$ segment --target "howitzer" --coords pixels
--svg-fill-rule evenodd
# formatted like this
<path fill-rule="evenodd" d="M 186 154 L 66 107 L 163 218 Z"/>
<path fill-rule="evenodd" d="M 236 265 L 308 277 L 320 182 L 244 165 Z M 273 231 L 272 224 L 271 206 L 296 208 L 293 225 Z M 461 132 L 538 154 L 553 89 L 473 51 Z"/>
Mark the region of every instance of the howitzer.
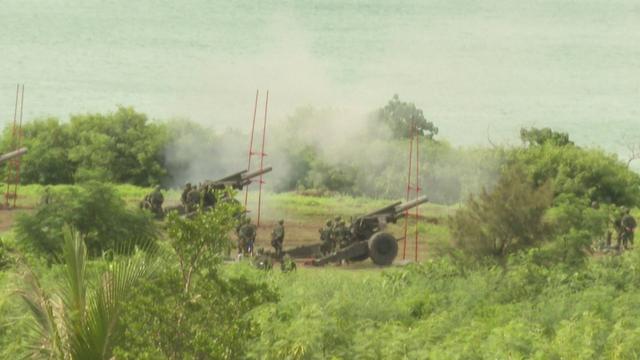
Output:
<path fill-rule="evenodd" d="M 0 156 L 0 163 L 19 157 L 27 153 L 27 148 L 20 148 L 20 149 L 4 154 Z"/>
<path fill-rule="evenodd" d="M 227 187 L 231 187 L 237 190 L 241 190 L 246 186 L 252 183 L 254 178 L 265 174 L 272 171 L 272 167 L 268 167 L 261 170 L 257 170 L 252 172 L 248 172 L 248 170 L 244 170 L 214 181 L 208 180 L 203 183 L 214 189 L 223 189 Z"/>
<path fill-rule="evenodd" d="M 332 254 L 314 260 L 311 264 L 319 266 L 329 263 L 343 260 L 360 261 L 370 258 L 376 265 L 385 266 L 390 265 L 397 255 L 398 247 L 396 238 L 392 235 L 384 231 L 387 223 L 394 223 L 408 210 L 427 202 L 428 198 L 424 196 L 404 203 L 397 202 L 385 207 L 354 219 L 351 223 L 348 234 L 342 234 L 347 245 Z"/>
<path fill-rule="evenodd" d="M 263 169 L 250 172 L 246 170 L 241 171 L 222 178 L 217 180 L 207 180 L 202 184 L 206 186 L 206 190 L 199 189 L 201 197 L 205 195 L 201 191 L 221 190 L 230 187 L 236 190 L 241 190 L 246 186 L 252 183 L 256 178 L 272 171 L 272 167 L 268 167 Z M 168 206 L 164 208 L 164 213 L 168 213 L 170 211 L 178 211 L 179 214 L 188 217 L 195 214 L 194 207 L 198 204 L 191 204 L 188 210 L 183 203 L 178 205 Z M 205 209 L 213 207 L 218 200 L 222 200 L 214 197 L 209 205 L 205 200 L 202 205 Z"/>

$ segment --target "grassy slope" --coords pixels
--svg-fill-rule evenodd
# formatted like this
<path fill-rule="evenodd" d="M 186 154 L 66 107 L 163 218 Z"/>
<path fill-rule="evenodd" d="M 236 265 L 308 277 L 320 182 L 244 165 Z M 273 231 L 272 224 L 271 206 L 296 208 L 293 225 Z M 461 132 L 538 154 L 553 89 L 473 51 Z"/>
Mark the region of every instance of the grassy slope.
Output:
<path fill-rule="evenodd" d="M 226 271 L 236 276 L 243 275 L 269 282 L 282 297 L 278 303 L 264 306 L 249 314 L 260 324 L 258 336 L 250 348 L 251 358 L 258 359 L 298 358 L 303 359 L 560 359 L 637 359 L 640 354 L 640 273 L 636 270 L 640 257 L 640 250 L 635 250 L 622 256 L 591 259 L 583 269 L 567 269 L 560 264 L 551 268 L 534 265 L 527 256 L 514 260 L 508 272 L 496 267 L 460 268 L 446 259 L 428 261 L 418 266 L 372 270 L 345 271 L 339 267 L 317 271 L 304 268 L 289 274 L 273 271 L 269 273 L 258 272 L 243 264 L 227 267 Z"/>
<path fill-rule="evenodd" d="M 640 248 L 620 256 L 590 259 L 583 269 L 574 270 L 564 269 L 561 264 L 551 268 L 536 266 L 527 258 L 516 260 L 507 274 L 498 268 L 461 269 L 445 259 L 430 260 L 420 266 L 384 269 L 369 268 L 361 269 L 329 267 L 322 270 L 301 268 L 296 273 L 284 274 L 276 270 L 268 273 L 255 270 L 245 263 L 225 267 L 225 272 L 232 276 L 243 276 L 267 282 L 280 293 L 280 302 L 263 306 L 249 314 L 260 325 L 250 349 L 251 358 L 281 359 L 285 357 L 307 359 L 338 358 L 476 359 L 487 358 L 589 359 L 594 358 L 630 359 L 640 356 L 640 273 L 637 269 L 640 262 Z M 335 212 L 348 216 L 365 212 L 384 205 L 386 201 L 346 198 L 310 198 L 287 194 L 266 194 L 264 198 L 264 218 L 268 224 L 283 216 L 293 229 L 295 224 L 308 225 L 309 230 L 299 232 L 311 241 L 321 223 Z M 24 321 L 24 317 L 13 304 L 9 304 L 8 295 L 16 285 L 14 275 L 0 272 L 0 336 L 9 339 L 9 322 Z M 449 237 L 443 225 L 427 225 L 422 227 L 428 241 L 445 240 Z M 148 190 L 121 185 L 117 190 L 132 204 Z M 42 188 L 29 186 L 22 190 L 24 204 L 35 203 Z M 429 204 L 422 209 L 428 216 L 443 217 L 450 210 Z M 13 340 L 8 344 L 0 341 L 1 354 L 7 354 L 23 345 Z M 168 193 L 169 201 L 175 201 L 178 192 Z M 269 234 L 267 227 L 261 231 L 261 238 Z M 47 273 L 47 278 L 55 277 L 55 273 Z"/>
<path fill-rule="evenodd" d="M 319 230 L 327 220 L 339 215 L 348 220 L 349 217 L 364 214 L 387 205 L 394 201 L 344 196 L 332 197 L 319 197 L 303 196 L 292 193 L 264 193 L 261 200 L 261 226 L 258 231 L 257 246 L 270 248 L 270 233 L 277 220 L 284 219 L 286 228 L 285 247 L 289 248 L 319 242 Z M 433 204 L 425 204 L 420 207 L 420 214 L 429 220 L 423 219 L 418 226 L 418 257 L 423 260 L 444 250 L 449 242 L 449 234 L 443 223 L 447 215 L 453 210 L 449 207 Z M 19 189 L 18 211 L 0 211 L 0 231 L 8 231 L 17 213 L 28 211 L 36 205 L 45 188 L 40 185 L 26 185 Z M 133 207 L 150 189 L 127 185 L 116 185 L 117 192 Z M 415 251 L 415 222 L 411 221 L 409 225 L 409 240 L 405 254 L 408 259 L 413 259 Z M 252 191 L 249 195 L 248 209 L 255 222 L 257 216 L 258 193 Z M 165 193 L 165 204 L 175 204 L 179 202 L 180 190 L 170 190 Z M 389 226 L 389 230 L 399 238 L 403 237 L 404 220 L 400 220 L 397 224 Z M 51 186 L 57 190 L 68 189 L 68 185 Z M 244 193 L 240 193 L 237 198 L 244 201 Z M 400 242 L 401 252 L 403 247 Z"/>

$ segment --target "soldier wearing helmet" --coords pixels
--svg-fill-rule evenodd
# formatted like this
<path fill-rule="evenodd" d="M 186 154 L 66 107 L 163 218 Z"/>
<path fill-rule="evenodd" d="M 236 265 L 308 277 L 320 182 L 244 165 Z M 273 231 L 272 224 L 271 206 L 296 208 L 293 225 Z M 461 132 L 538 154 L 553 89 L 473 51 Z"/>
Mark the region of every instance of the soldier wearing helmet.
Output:
<path fill-rule="evenodd" d="M 272 237 L 271 244 L 275 250 L 275 254 L 277 258 L 281 258 L 282 254 L 284 237 L 285 235 L 285 230 L 283 225 L 284 221 L 281 219 L 274 228 L 271 234 L 271 239 Z"/>
<path fill-rule="evenodd" d="M 187 197 L 189 193 L 192 189 L 191 183 L 189 182 L 187 182 L 183 191 L 181 195 L 181 202 L 186 208 L 187 206 L 188 201 Z"/>
<path fill-rule="evenodd" d="M 333 224 L 332 220 L 327 220 L 323 228 L 319 229 L 320 237 L 322 243 L 321 247 L 321 251 L 323 255 L 328 255 L 334 251 L 334 244 L 332 235 L 333 229 Z"/>
<path fill-rule="evenodd" d="M 621 220 L 621 234 L 620 238 L 621 242 L 620 245 L 623 246 L 619 249 L 625 248 L 623 249 L 628 249 L 633 246 L 634 238 L 634 233 L 636 226 L 637 228 L 637 223 L 634 217 L 630 213 L 630 209 L 625 208 L 624 214 Z"/>

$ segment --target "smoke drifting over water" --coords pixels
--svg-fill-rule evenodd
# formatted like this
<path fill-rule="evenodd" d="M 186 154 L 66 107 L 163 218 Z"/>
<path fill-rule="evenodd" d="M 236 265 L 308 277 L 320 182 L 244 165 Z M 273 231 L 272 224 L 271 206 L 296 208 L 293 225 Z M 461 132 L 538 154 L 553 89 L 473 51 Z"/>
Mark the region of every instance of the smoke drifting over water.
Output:
<path fill-rule="evenodd" d="M 640 4 L 632 0 L 564 2 L 542 1 L 535 2 L 405 1 L 338 2 L 280 1 L 234 1 L 186 0 L 181 2 L 84 0 L 81 4 L 70 1 L 6 0 L 0 13 L 0 21 L 5 27 L 0 36 L 4 59 L 0 64 L 0 117 L 6 122 L 12 114 L 14 83 L 26 82 L 25 119 L 52 114 L 65 119 L 69 113 L 110 112 L 116 104 L 130 105 L 154 118 L 186 117 L 222 132 L 229 127 L 248 133 L 255 89 L 271 89 L 270 122 L 274 127 L 300 106 L 331 107 L 362 114 L 383 105 L 394 92 L 415 103 L 440 127 L 440 137 L 459 145 L 487 145 L 487 128 L 493 141 L 516 141 L 521 126 L 549 126 L 567 132 L 579 145 L 596 145 L 624 155 L 627 151 L 619 142 L 623 136 L 640 138 L 637 122 L 640 115 L 640 47 Z M 198 157 L 197 153 L 185 152 L 185 156 Z"/>

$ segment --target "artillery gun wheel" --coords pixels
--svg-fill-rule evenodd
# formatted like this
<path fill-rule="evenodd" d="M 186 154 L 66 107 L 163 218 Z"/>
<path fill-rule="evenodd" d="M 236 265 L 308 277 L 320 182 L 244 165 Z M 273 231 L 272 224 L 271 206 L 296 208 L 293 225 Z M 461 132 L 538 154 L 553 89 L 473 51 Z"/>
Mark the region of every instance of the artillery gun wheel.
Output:
<path fill-rule="evenodd" d="M 398 251 L 398 247 L 396 239 L 390 234 L 383 232 L 377 232 L 368 240 L 369 256 L 376 265 L 385 266 L 391 265 L 396 256 Z"/>

